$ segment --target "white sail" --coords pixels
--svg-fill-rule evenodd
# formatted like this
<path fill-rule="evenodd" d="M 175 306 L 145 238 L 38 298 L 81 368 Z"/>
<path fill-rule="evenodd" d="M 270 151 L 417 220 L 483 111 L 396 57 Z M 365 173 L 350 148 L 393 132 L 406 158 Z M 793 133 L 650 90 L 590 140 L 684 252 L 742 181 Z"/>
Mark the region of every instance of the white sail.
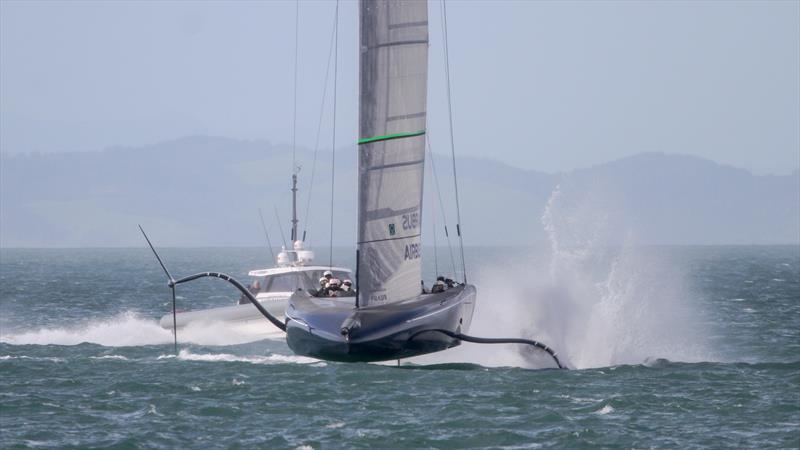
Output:
<path fill-rule="evenodd" d="M 427 2 L 423 0 L 360 0 L 360 94 L 358 274 L 359 306 L 397 302 L 420 294 L 421 266 L 421 210 L 425 147 L 428 38 Z"/>

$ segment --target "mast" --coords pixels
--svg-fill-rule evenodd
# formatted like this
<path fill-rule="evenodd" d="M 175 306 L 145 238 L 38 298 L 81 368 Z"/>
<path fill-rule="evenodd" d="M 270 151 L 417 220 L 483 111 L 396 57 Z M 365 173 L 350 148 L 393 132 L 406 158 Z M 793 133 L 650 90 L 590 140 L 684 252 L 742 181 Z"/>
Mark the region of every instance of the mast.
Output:
<path fill-rule="evenodd" d="M 292 221 L 291 219 L 292 226 L 291 233 L 291 237 L 292 243 L 298 239 L 297 233 L 298 223 L 296 209 L 297 185 L 297 175 L 295 171 L 292 176 Z"/>

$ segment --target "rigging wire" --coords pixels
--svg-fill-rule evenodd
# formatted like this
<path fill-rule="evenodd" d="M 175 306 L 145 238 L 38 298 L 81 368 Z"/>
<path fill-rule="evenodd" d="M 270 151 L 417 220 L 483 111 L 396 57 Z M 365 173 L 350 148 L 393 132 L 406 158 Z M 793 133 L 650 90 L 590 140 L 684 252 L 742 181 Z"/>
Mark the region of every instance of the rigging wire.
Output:
<path fill-rule="evenodd" d="M 438 176 L 430 142 L 430 133 L 428 133 L 428 139 L 426 139 L 428 154 L 428 158 L 430 161 L 435 183 L 437 195 L 439 202 L 444 227 L 445 235 L 448 247 L 454 279 L 456 276 L 456 267 L 454 254 L 447 227 L 447 220 L 441 193 Z"/>
<path fill-rule="evenodd" d="M 464 254 L 463 239 L 460 225 L 461 221 L 459 196 L 456 167 L 454 137 L 454 133 L 452 109 L 451 90 L 449 63 L 449 55 L 448 42 L 446 10 L 446 0 L 441 0 L 442 18 L 442 26 L 444 41 L 445 70 L 446 76 L 449 124 L 450 138 L 455 195 L 457 215 L 457 232 L 459 239 L 462 268 L 464 283 L 467 282 Z"/>
<path fill-rule="evenodd" d="M 263 231 L 267 242 L 268 248 L 270 252 L 273 262 L 275 262 L 276 261 L 274 253 L 273 248 L 270 241 L 268 232 L 263 216 L 261 208 L 259 208 L 259 214 Z"/>
<path fill-rule="evenodd" d="M 336 134 L 336 111 L 337 89 L 338 59 L 338 28 L 339 6 L 339 0 L 336 0 L 334 36 L 334 72 L 333 95 L 333 120 L 332 143 L 331 178 L 330 232 L 329 249 L 329 265 L 332 269 L 333 245 L 334 209 L 335 164 Z"/>
<path fill-rule="evenodd" d="M 437 230 L 436 217 L 436 209 L 435 207 L 431 209 L 432 214 L 433 236 L 433 240 L 434 246 L 433 250 L 434 256 L 435 276 L 439 277 L 438 260 L 438 254 L 437 247 L 438 249 L 437 240 L 437 235 L 436 228 Z"/>
<path fill-rule="evenodd" d="M 292 142 L 292 173 L 296 175 L 297 174 L 296 153 L 296 139 L 297 109 L 297 100 L 298 56 L 298 51 L 299 43 L 298 45 L 299 27 L 299 15 L 300 1 L 296 0 L 295 35 L 294 69 L 294 84 L 293 88 L 294 92 L 293 103 L 293 119 Z"/>
<path fill-rule="evenodd" d="M 331 34 L 328 58 L 325 72 L 323 93 L 317 130 L 313 157 L 311 175 L 308 190 L 308 198 L 303 221 L 304 225 L 302 240 L 305 241 L 311 201 L 313 197 L 312 192 L 314 184 L 316 166 L 323 120 L 327 95 L 328 81 L 330 70 L 331 60 L 333 53 L 334 35 L 336 24 L 334 23 L 331 30 Z"/>
<path fill-rule="evenodd" d="M 277 206 L 273 204 L 274 208 L 274 212 L 276 219 L 278 223 L 278 227 L 281 234 L 282 239 L 283 243 L 283 248 L 286 249 L 287 247 L 284 233 L 282 228 L 281 223 L 278 212 Z"/>

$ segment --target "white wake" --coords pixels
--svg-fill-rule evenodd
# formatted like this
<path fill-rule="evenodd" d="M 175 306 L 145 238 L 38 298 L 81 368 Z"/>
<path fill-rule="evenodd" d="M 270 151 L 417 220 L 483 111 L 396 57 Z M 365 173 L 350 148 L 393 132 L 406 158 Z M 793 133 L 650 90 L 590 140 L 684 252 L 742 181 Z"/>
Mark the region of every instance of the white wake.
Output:
<path fill-rule="evenodd" d="M 318 366 L 326 366 L 325 362 L 312 358 L 293 355 L 272 354 L 266 355 L 239 355 L 223 353 L 195 353 L 188 350 L 182 349 L 177 356 L 177 359 L 188 361 L 217 362 L 244 362 L 254 364 L 314 364 Z M 162 355 L 158 359 L 175 358 L 175 355 Z"/>
<path fill-rule="evenodd" d="M 75 345 L 83 343 L 92 343 L 110 347 L 157 345 L 169 344 L 173 342 L 172 331 L 161 328 L 157 320 L 143 317 L 136 313 L 128 311 L 108 318 L 92 319 L 82 323 L 53 327 L 46 327 L 33 330 L 0 330 L 0 342 L 18 345 L 32 344 L 37 345 Z M 178 330 L 178 342 L 202 345 L 236 345 L 266 339 L 282 338 L 284 334 L 265 321 L 262 323 L 256 321 L 243 324 L 236 324 L 217 322 L 193 324 Z"/>

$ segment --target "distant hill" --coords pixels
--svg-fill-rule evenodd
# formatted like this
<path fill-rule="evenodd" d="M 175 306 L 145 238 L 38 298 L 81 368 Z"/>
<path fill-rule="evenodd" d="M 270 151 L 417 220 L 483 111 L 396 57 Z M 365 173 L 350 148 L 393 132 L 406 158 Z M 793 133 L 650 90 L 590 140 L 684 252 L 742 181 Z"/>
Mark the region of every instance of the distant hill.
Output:
<path fill-rule="evenodd" d="M 142 223 L 162 246 L 256 246 L 264 243 L 257 209 L 262 208 L 274 245 L 281 241 L 272 205 L 276 205 L 285 231 L 289 223 L 291 150 L 264 142 L 208 137 L 191 137 L 139 148 L 112 148 L 105 151 L 4 156 L 0 160 L 0 247 L 141 246 L 136 223 Z M 755 176 L 746 171 L 690 156 L 646 153 L 563 174 L 551 174 L 515 168 L 490 159 L 460 158 L 458 168 L 465 245 L 541 244 L 549 239 L 541 218 L 556 186 L 559 193 L 551 199 L 551 225 L 572 228 L 579 219 L 589 227 L 599 220 L 635 234 L 637 242 L 647 244 L 800 244 L 800 171 L 787 176 Z M 298 160 L 301 164 L 299 214 L 312 244 L 323 245 L 328 243 L 330 208 L 331 152 L 319 152 L 307 228 L 304 224 L 313 153 L 298 149 Z M 351 245 L 355 240 L 356 200 L 355 148 L 337 151 L 334 224 L 335 244 Z M 435 161 L 450 230 L 455 230 L 455 211 L 450 160 L 436 155 Z M 433 178 L 427 176 L 424 220 L 426 244 L 432 244 L 430 207 L 438 202 Z M 443 223 L 437 208 L 437 224 Z"/>

